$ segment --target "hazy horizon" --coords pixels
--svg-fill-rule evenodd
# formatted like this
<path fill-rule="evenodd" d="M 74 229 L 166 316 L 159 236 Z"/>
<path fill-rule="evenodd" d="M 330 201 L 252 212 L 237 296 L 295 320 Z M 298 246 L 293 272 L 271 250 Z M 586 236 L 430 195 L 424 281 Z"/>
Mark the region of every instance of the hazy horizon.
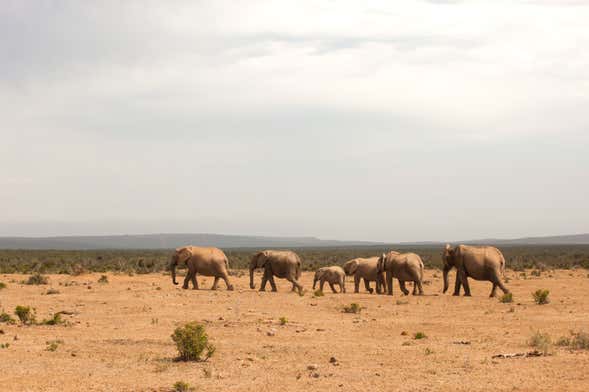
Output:
<path fill-rule="evenodd" d="M 0 10 L 0 106 L 3 110 L 0 128 L 0 236 L 104 235 L 154 233 L 204 233 L 274 236 L 311 236 L 325 239 L 394 242 L 526 237 L 589 233 L 589 110 L 589 27 L 589 1 L 497 1 L 337 2 L 186 2 L 7 2 Z"/>

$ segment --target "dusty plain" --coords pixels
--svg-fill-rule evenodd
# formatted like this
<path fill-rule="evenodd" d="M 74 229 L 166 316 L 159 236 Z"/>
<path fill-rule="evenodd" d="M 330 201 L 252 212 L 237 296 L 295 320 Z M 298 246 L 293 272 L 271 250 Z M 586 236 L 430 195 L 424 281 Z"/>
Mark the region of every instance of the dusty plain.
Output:
<path fill-rule="evenodd" d="M 0 290 L 0 309 L 12 314 L 17 305 L 36 307 L 37 319 L 49 318 L 55 312 L 66 311 L 74 314 L 64 316 L 70 326 L 27 326 L 0 324 L 0 344 L 9 344 L 8 348 L 0 348 L 0 391 L 170 391 L 177 380 L 187 382 L 198 391 L 447 391 L 589 391 L 589 351 L 555 347 L 552 356 L 493 360 L 494 354 L 532 351 L 526 342 L 535 331 L 547 332 L 555 340 L 574 331 L 589 331 L 589 279 L 586 269 L 545 271 L 538 277 L 506 271 L 515 302 L 506 305 L 488 297 L 491 284 L 471 281 L 472 298 L 441 294 L 442 283 L 440 271 L 427 270 L 424 297 L 402 296 L 395 282 L 394 297 L 353 292 L 353 282 L 348 277 L 347 294 L 333 295 L 326 284 L 324 297 L 313 297 L 311 272 L 305 272 L 301 280 L 307 292 L 303 297 L 291 292 L 288 282 L 277 280 L 279 292 L 249 290 L 247 274 L 232 278 L 237 290 L 227 293 L 222 282 L 218 291 L 209 291 L 213 279 L 200 277 L 201 290 L 184 290 L 172 284 L 168 275 L 154 274 L 130 276 L 107 273 L 109 284 L 96 283 L 102 274 L 68 275 L 48 275 L 50 284 L 35 286 L 20 284 L 28 275 L 0 275 L 7 288 Z M 177 326 L 189 321 L 203 322 L 217 351 L 208 362 L 176 362 L 177 351 L 170 335 Z M 536 306 L 530 293 L 540 288 L 550 290 L 550 304 Z M 342 307 L 354 302 L 364 307 L 359 314 L 342 313 Z M 47 351 L 48 341 L 62 340 L 55 351 Z M 57 289 L 59 294 L 45 295 L 49 288 Z M 414 339 L 416 332 L 423 332 L 427 338 Z M 280 317 L 288 320 L 281 326 Z"/>

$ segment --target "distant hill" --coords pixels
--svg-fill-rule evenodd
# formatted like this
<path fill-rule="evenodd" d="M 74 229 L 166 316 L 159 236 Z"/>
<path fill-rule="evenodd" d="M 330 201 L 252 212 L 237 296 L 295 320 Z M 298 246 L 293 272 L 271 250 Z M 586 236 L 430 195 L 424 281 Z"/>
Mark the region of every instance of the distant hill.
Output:
<path fill-rule="evenodd" d="M 313 237 L 274 237 L 207 234 L 147 234 L 145 235 L 84 236 L 38 237 L 0 237 L 0 249 L 49 249 L 72 250 L 105 249 L 171 249 L 188 244 L 224 248 L 292 248 L 382 246 L 387 244 L 380 242 L 324 240 Z M 515 239 L 488 239 L 457 241 L 452 241 L 453 244 L 461 243 L 470 244 L 491 244 L 499 246 L 522 245 L 564 245 L 589 244 L 589 234 L 523 238 Z M 445 242 L 427 241 L 421 242 L 403 242 L 396 245 L 408 246 L 433 247 L 442 246 Z"/>
<path fill-rule="evenodd" d="M 72 250 L 103 249 L 172 249 L 188 244 L 200 246 L 213 246 L 221 248 L 258 248 L 267 247 L 271 248 L 290 247 L 344 247 L 380 245 L 376 242 L 352 241 L 322 240 L 314 237 L 273 237 L 206 234 L 147 234 L 145 235 L 88 236 L 37 237 L 0 237 L 0 249 L 49 249 Z"/>

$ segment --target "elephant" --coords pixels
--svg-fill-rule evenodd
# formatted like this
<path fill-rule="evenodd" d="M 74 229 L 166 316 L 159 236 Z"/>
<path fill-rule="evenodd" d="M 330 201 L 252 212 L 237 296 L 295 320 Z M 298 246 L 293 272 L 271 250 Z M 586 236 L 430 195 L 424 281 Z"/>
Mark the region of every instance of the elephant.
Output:
<path fill-rule="evenodd" d="M 404 253 L 402 254 L 392 251 L 387 254 L 383 254 L 378 260 L 377 267 L 377 272 L 380 273 L 386 272 L 386 285 L 388 288 L 388 295 L 393 295 L 393 278 L 397 278 L 401 289 L 404 294 L 408 296 L 409 292 L 405 286 L 406 281 L 413 281 L 413 295 L 423 295 L 423 289 L 422 284 L 424 269 L 424 265 L 419 255 L 412 253 Z"/>
<path fill-rule="evenodd" d="M 192 281 L 193 289 L 199 289 L 196 277 L 196 273 L 206 276 L 215 276 L 213 285 L 211 289 L 216 290 L 220 278 L 224 280 L 228 290 L 233 291 L 235 287 L 229 282 L 228 273 L 228 269 L 229 265 L 227 256 L 219 248 L 207 247 L 185 246 L 186 247 L 177 248 L 171 258 L 170 267 L 173 284 L 177 285 L 176 276 L 176 268 L 179 263 L 185 263 L 188 269 L 183 285 L 183 289 L 188 289 L 189 281 Z"/>
<path fill-rule="evenodd" d="M 510 292 L 504 285 L 501 279 L 505 269 L 505 260 L 502 254 L 497 248 L 489 246 L 475 246 L 459 245 L 454 248 L 447 243 L 443 253 L 443 261 L 444 265 L 443 270 L 444 287 L 443 291 L 445 294 L 449 287 L 448 276 L 449 271 L 455 266 L 457 271 L 454 296 L 459 296 L 461 284 L 464 286 L 464 296 L 471 296 L 468 277 L 478 280 L 492 282 L 493 286 L 490 295 L 493 298 L 496 294 L 496 289 L 498 285 L 505 294 Z"/>
<path fill-rule="evenodd" d="M 350 260 L 344 264 L 343 268 L 347 276 L 354 275 L 354 283 L 355 287 L 354 292 L 358 294 L 360 281 L 362 278 L 366 289 L 371 295 L 374 291 L 370 286 L 370 281 L 376 281 L 376 292 L 379 294 L 383 293 L 381 289 L 384 285 L 384 274 L 380 273 L 377 273 L 377 267 L 378 257 L 372 257 L 370 258 L 357 258 Z"/>
<path fill-rule="evenodd" d="M 250 288 L 254 290 L 255 286 L 253 279 L 254 270 L 258 268 L 264 268 L 264 274 L 261 283 L 260 291 L 265 291 L 266 284 L 269 280 L 273 292 L 277 292 L 274 276 L 285 279 L 293 284 L 292 291 L 298 290 L 301 295 L 303 291 L 303 287 L 298 281 L 301 275 L 301 267 L 302 263 L 300 257 L 295 253 L 291 251 L 286 251 L 266 250 L 257 253 L 252 257 L 249 268 L 250 278 Z"/>
<path fill-rule="evenodd" d="M 336 284 L 340 286 L 340 293 L 346 293 L 345 284 L 345 273 L 341 266 L 337 266 L 321 267 L 315 272 L 313 284 L 313 290 L 315 290 L 316 284 L 318 280 L 320 283 L 320 290 L 323 291 L 323 287 L 325 282 L 327 281 L 333 293 L 337 293 L 334 286 Z"/>

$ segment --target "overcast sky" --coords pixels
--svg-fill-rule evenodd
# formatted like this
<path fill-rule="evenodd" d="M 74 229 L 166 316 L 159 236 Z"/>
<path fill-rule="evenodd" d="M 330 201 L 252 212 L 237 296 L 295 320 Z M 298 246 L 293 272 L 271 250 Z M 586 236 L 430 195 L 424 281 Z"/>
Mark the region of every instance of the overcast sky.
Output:
<path fill-rule="evenodd" d="M 0 9 L 0 235 L 48 235 L 189 232 L 236 234 L 318 236 L 322 238 L 393 241 L 467 239 L 589 232 L 589 1 L 249 1 L 5 1 Z"/>

